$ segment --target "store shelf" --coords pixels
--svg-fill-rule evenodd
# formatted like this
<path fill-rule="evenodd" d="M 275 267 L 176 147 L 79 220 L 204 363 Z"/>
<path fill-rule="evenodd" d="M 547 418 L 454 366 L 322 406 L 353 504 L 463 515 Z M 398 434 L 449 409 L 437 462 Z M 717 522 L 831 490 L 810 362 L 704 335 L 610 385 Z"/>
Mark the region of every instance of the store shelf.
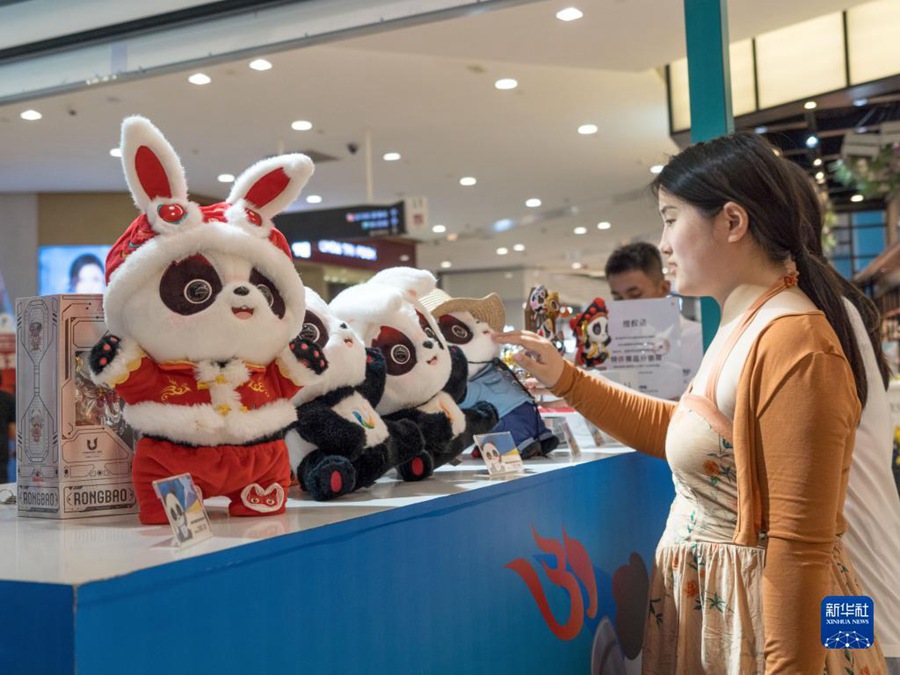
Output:
<path fill-rule="evenodd" d="M 293 493 L 286 514 L 269 518 L 229 519 L 223 500 L 207 500 L 215 538 L 182 551 L 174 549 L 168 526 L 139 526 L 136 515 L 60 521 L 16 517 L 15 507 L 0 507 L 0 605 L 18 620 L 0 634 L 0 672 L 65 673 L 77 673 L 235 672 L 270 668 L 334 673 L 549 672 L 531 667 L 542 662 L 562 672 L 587 672 L 593 630 L 600 617 L 580 617 L 585 626 L 573 641 L 560 641 L 549 628 L 525 582 L 506 566 L 515 559 L 528 558 L 546 583 L 536 536 L 562 541 L 563 533 L 583 543 L 604 589 L 614 571 L 636 551 L 649 564 L 672 495 L 666 463 L 606 446 L 584 451 L 579 461 L 559 451 L 554 459 L 528 462 L 528 476 L 492 481 L 479 461 L 467 460 L 457 467 L 442 467 L 431 480 L 412 484 L 383 479 L 370 489 L 329 503 L 316 503 Z M 547 597 L 555 615 L 566 619 L 568 597 L 549 583 Z M 483 631 L 500 631 L 493 641 Z"/>

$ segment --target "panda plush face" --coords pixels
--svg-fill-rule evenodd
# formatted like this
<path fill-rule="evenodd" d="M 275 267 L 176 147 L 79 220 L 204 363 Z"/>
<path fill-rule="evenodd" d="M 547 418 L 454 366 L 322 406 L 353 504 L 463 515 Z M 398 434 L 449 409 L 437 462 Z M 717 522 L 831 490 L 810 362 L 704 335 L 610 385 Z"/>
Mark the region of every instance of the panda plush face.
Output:
<path fill-rule="evenodd" d="M 490 326 L 476 318 L 469 311 L 461 311 L 444 314 L 438 318 L 439 327 L 444 338 L 449 344 L 458 346 L 464 353 L 468 361 L 468 377 L 471 378 L 489 362 L 498 357 L 502 346 L 492 340 Z"/>
<path fill-rule="evenodd" d="M 594 343 L 603 346 L 609 345 L 611 341 L 611 337 L 608 332 L 608 316 L 604 315 L 599 315 L 587 324 L 585 328 L 585 339 L 587 343 Z"/>
<path fill-rule="evenodd" d="M 155 361 L 228 361 L 236 358 L 259 366 L 271 363 L 300 331 L 305 313 L 304 287 L 292 263 L 290 250 L 283 236 L 274 226 L 271 219 L 296 197 L 314 170 L 310 159 L 302 155 L 287 155 L 266 159 L 247 169 L 238 178 L 225 202 L 203 207 L 189 199 L 184 170 L 172 146 L 148 120 L 135 116 L 124 121 L 121 146 L 123 166 L 131 194 L 142 213 L 116 242 L 107 259 L 108 282 L 104 300 L 105 318 L 111 334 L 131 339 Z"/>
<path fill-rule="evenodd" d="M 367 358 L 364 345 L 359 337 L 347 323 L 336 317 L 319 295 L 307 287 L 306 292 L 306 312 L 300 335 L 316 344 L 323 352 L 330 366 L 310 384 L 304 387 L 293 400 L 296 406 L 342 386 L 356 386 L 362 383 L 366 376 Z"/>
<path fill-rule="evenodd" d="M 378 332 L 372 343 L 372 347 L 379 349 L 385 358 L 387 374 L 385 392 L 378 410 L 385 414 L 424 403 L 440 391 L 449 378 L 451 370 L 451 356 L 430 314 L 423 308 L 407 302 L 395 314 L 385 317 L 378 327 Z"/>
<path fill-rule="evenodd" d="M 450 352 L 442 338 L 436 321 L 419 300 L 435 289 L 436 279 L 429 272 L 406 267 L 398 267 L 380 271 L 367 282 L 344 290 L 330 302 L 330 308 L 358 334 L 366 345 L 380 350 L 385 358 L 387 375 L 384 394 L 376 410 L 382 414 L 390 414 L 399 410 L 417 407 L 427 402 L 442 390 L 450 378 L 452 365 Z"/>
<path fill-rule="evenodd" d="M 155 361 L 187 360 L 196 361 L 207 359 L 221 361 L 239 358 L 251 363 L 264 364 L 272 361 L 296 333 L 298 322 L 296 297 L 298 288 L 282 288 L 275 280 L 294 270 L 286 258 L 287 270 L 273 272 L 267 259 L 253 260 L 245 251 L 240 255 L 212 246 L 205 246 L 202 252 L 173 261 L 159 260 L 152 270 L 145 270 L 144 282 L 133 289 L 128 303 L 123 303 L 117 321 L 121 323 L 120 333 L 134 338 Z M 224 227 L 223 236 L 230 234 Z"/>

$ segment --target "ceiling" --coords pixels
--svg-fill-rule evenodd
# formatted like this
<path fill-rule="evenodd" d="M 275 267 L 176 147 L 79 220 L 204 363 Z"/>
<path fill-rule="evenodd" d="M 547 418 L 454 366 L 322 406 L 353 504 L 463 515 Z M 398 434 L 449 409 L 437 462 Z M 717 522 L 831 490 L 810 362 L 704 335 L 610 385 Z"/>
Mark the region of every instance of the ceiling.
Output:
<path fill-rule="evenodd" d="M 428 197 L 431 224 L 445 224 L 447 233 L 431 235 L 419 248 L 419 266 L 435 270 L 449 260 L 449 271 L 521 267 L 571 272 L 575 263 L 585 275 L 601 270 L 609 252 L 625 239 L 657 237 L 658 219 L 646 189 L 651 167 L 678 150 L 668 134 L 665 85 L 659 67 L 685 55 L 682 0 L 581 0 L 584 19 L 563 24 L 553 14 L 574 1 L 546 0 L 289 51 L 264 54 L 274 67 L 262 73 L 247 68 L 248 58 L 0 106 L 0 192 L 123 191 L 125 187 L 119 160 L 110 157 L 123 117 L 138 113 L 149 117 L 167 136 L 183 159 L 192 192 L 221 199 L 229 188 L 216 180 L 220 173 L 238 174 L 260 157 L 286 151 L 306 151 L 334 159 L 320 162 L 305 192 L 323 197 L 320 207 L 298 202 L 294 208 L 321 208 L 367 202 L 367 137 L 371 142 L 373 202 L 386 203 L 408 195 Z M 731 37 L 735 40 L 862 3 L 851 0 L 735 0 L 729 3 Z M 187 75 L 200 69 L 212 78 L 211 85 L 188 84 Z M 496 91 L 495 79 L 513 77 L 520 85 L 513 91 Z M 43 120 L 23 122 L 18 114 L 27 107 L 41 111 Z M 289 124 L 298 118 L 313 122 L 312 131 L 294 132 Z M 575 130 L 587 122 L 600 128 L 596 135 L 580 136 Z M 476 186 L 461 187 L 462 176 L 476 176 Z M 388 151 L 400 152 L 401 161 L 382 161 Z M 543 200 L 537 209 L 524 206 L 529 197 Z M 494 231 L 496 222 L 506 220 L 507 232 Z M 607 231 L 595 228 L 601 220 L 613 224 Z M 111 237 L 127 224 L 113 223 Z M 510 249 L 507 255 L 496 254 L 498 246 Z"/>

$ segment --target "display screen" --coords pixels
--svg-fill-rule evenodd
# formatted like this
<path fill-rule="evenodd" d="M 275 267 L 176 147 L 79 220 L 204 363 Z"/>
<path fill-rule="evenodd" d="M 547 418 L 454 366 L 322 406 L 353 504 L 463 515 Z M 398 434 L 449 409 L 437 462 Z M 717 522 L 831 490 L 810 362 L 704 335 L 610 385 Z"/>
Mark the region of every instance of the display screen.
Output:
<path fill-rule="evenodd" d="M 38 256 L 39 278 L 38 293 L 42 295 L 65 293 L 102 293 L 105 289 L 105 265 L 106 257 L 111 247 L 106 245 L 73 245 L 69 246 L 44 246 L 39 248 Z"/>

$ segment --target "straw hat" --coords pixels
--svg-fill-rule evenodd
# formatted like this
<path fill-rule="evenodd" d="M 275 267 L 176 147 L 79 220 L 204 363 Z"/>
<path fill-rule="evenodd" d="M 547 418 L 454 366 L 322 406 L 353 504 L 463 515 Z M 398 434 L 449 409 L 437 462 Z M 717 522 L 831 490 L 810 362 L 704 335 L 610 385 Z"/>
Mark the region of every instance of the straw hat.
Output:
<path fill-rule="evenodd" d="M 487 323 L 494 331 L 502 331 L 505 321 L 505 310 L 499 295 L 493 292 L 483 298 L 453 298 L 441 289 L 437 289 L 420 298 L 421 302 L 432 314 L 436 318 L 449 313 L 465 311 L 471 313 L 475 318 Z"/>

